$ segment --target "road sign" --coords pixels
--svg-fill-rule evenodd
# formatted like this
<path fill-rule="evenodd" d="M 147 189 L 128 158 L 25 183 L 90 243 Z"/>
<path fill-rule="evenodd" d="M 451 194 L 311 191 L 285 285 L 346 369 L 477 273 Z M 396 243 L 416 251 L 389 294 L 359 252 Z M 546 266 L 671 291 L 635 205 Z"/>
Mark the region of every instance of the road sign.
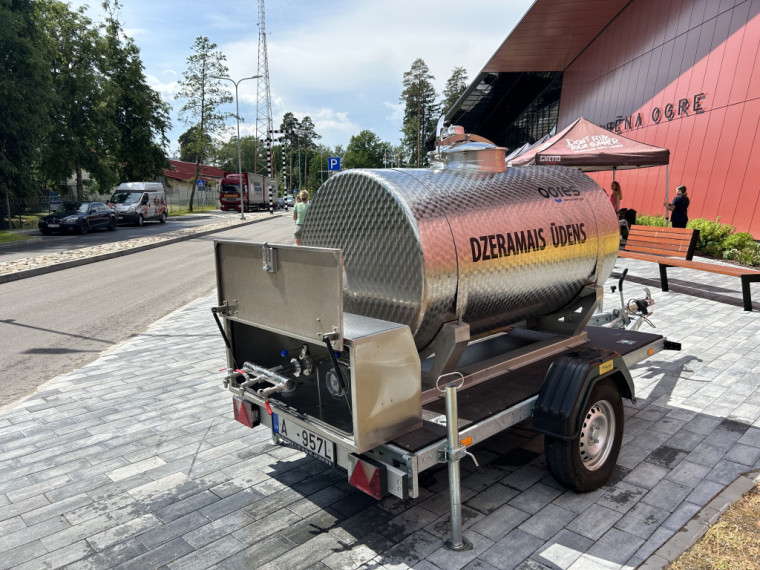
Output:
<path fill-rule="evenodd" d="M 340 157 L 328 157 L 328 170 L 331 171 L 336 171 L 340 170 Z"/>
<path fill-rule="evenodd" d="M 205 181 L 202 179 L 198 179 L 197 181 L 197 185 L 199 188 L 203 188 L 205 185 Z"/>

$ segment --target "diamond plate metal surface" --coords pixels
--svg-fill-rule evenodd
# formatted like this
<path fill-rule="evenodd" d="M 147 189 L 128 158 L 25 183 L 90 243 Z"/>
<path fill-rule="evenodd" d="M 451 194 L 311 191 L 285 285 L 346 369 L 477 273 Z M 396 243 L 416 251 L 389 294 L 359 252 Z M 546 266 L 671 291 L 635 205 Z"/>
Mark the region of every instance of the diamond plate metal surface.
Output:
<path fill-rule="evenodd" d="M 604 191 L 591 179 L 576 169 L 533 166 L 492 173 L 442 169 L 350 170 L 330 178 L 316 194 L 305 219 L 302 242 L 306 245 L 341 248 L 344 254 L 344 311 L 409 325 L 419 350 L 431 342 L 443 323 L 459 319 L 469 324 L 473 335 L 528 318 L 553 313 L 575 299 L 587 283 L 602 284 L 613 268 L 619 240 L 617 219 Z"/>

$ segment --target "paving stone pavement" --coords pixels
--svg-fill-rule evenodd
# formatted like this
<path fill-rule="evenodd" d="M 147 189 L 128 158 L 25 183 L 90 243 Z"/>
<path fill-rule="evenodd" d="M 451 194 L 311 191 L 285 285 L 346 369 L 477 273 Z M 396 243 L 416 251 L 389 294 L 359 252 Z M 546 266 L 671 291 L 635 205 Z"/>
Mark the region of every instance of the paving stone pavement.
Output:
<path fill-rule="evenodd" d="M 221 387 L 224 347 L 210 313 L 215 297 L 205 297 L 156 323 L 143 334 L 104 353 L 98 360 L 51 381 L 39 393 L 0 412 L 0 568 L 182 568 L 351 569 L 355 568 L 530 569 L 660 568 L 690 545 L 728 505 L 752 485 L 760 468 L 760 311 L 742 311 L 739 280 L 675 268 L 670 270 L 671 292 L 660 292 L 657 265 L 633 260 L 618 260 L 616 271 L 629 267 L 625 298 L 640 296 L 644 284 L 653 290 L 656 330 L 683 345 L 682 352 L 662 352 L 632 368 L 638 403 L 627 402 L 624 446 L 612 481 L 597 491 L 581 495 L 565 490 L 548 474 L 543 455 L 543 439 L 523 424 L 493 438 L 475 450 L 482 472 L 462 461 L 463 534 L 474 545 L 470 551 L 452 552 L 443 547 L 449 531 L 446 467 L 424 473 L 420 497 L 406 502 L 390 497 L 378 503 L 348 485 L 346 476 L 292 449 L 273 445 L 265 428 L 249 429 L 233 421 L 230 395 Z M 607 292 L 604 304 L 616 307 L 619 297 Z"/>

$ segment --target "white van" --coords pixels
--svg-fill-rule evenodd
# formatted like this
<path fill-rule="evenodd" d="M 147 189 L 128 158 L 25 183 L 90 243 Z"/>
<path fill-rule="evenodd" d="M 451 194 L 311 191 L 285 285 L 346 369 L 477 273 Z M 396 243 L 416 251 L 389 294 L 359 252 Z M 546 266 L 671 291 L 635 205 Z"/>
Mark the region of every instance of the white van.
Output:
<path fill-rule="evenodd" d="M 142 227 L 144 220 L 157 220 L 165 224 L 168 214 L 168 210 L 164 187 L 160 182 L 126 182 L 119 185 L 107 204 L 114 209 L 119 223 L 132 223 Z"/>

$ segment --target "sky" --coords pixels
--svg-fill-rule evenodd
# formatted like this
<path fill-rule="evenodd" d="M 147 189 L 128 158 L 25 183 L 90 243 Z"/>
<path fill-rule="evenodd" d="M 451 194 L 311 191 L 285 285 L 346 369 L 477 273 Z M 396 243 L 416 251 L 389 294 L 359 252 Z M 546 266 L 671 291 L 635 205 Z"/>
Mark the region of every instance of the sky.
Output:
<path fill-rule="evenodd" d="M 292 112 L 299 120 L 309 115 L 322 139 L 316 142 L 331 147 L 347 145 L 351 137 L 366 129 L 395 146 L 401 139 L 403 75 L 417 58 L 423 59 L 435 77 L 434 84 L 439 95 L 455 67 L 465 67 L 472 82 L 529 8 L 533 0 L 269 0 L 266 5 L 267 50 L 274 129 L 278 128 L 285 112 Z M 120 19 L 126 32 L 139 46 L 149 84 L 172 106 L 169 155 L 178 155 L 178 138 L 190 126 L 179 121 L 176 115 L 184 101 L 175 97 L 196 37 L 205 35 L 225 55 L 230 77 L 235 80 L 257 74 L 259 45 L 258 0 L 222 0 L 122 0 Z M 240 136 L 255 134 L 257 79 L 239 83 Z M 89 5 L 88 14 L 95 22 L 104 20 L 99 1 L 70 0 L 71 7 Z M 229 135 L 234 135 L 237 125 L 233 117 L 229 122 Z M 234 101 L 226 111 L 235 114 Z"/>

